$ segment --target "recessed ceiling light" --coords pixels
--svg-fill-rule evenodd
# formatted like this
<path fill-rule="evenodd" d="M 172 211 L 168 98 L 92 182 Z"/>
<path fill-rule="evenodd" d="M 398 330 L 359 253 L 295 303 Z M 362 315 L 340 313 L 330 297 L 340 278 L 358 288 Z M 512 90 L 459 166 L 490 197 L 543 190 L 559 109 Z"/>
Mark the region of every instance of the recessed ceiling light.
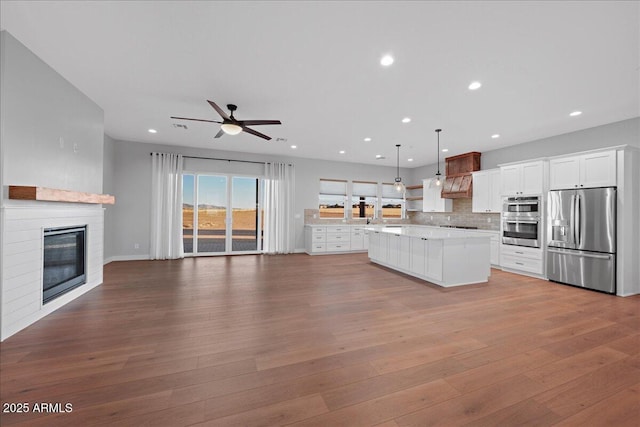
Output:
<path fill-rule="evenodd" d="M 411 118 L 407 117 L 406 117 L 402 119 L 402 123 L 407 123 L 411 122 Z"/>
<path fill-rule="evenodd" d="M 475 81 L 471 83 L 470 83 L 468 87 L 469 90 L 475 90 L 479 89 L 482 85 L 480 82 L 476 81 Z"/>
<path fill-rule="evenodd" d="M 388 55 L 384 55 L 380 60 L 380 63 L 381 65 L 386 67 L 392 65 L 394 62 L 394 58 L 390 55 L 386 54 Z"/>
<path fill-rule="evenodd" d="M 440 151 L 444 152 L 446 152 L 450 151 L 446 148 L 445 148 Z"/>
<path fill-rule="evenodd" d="M 372 139 L 369 137 L 365 137 L 367 138 L 364 138 L 365 143 L 366 142 L 370 142 Z"/>
<path fill-rule="evenodd" d="M 408 160 L 407 158 L 407 161 L 412 162 L 415 160 L 413 158 L 409 158 Z"/>
<path fill-rule="evenodd" d="M 148 129 L 149 134 L 150 133 L 154 133 L 153 134 L 157 133 L 157 130 L 153 129 Z"/>
<path fill-rule="evenodd" d="M 378 154 L 374 157 L 376 157 L 378 159 L 382 158 L 382 155 Z"/>
<path fill-rule="evenodd" d="M 345 154 L 345 150 L 341 150 L 340 149 L 339 154 Z"/>
<path fill-rule="evenodd" d="M 291 145 L 291 147 L 290 145 L 291 149 L 295 149 L 298 147 L 295 145 Z"/>
<path fill-rule="evenodd" d="M 573 111 L 575 112 L 571 112 L 570 115 L 572 117 L 578 116 L 582 114 L 582 112 L 580 111 Z"/>
<path fill-rule="evenodd" d="M 495 139 L 500 137 L 500 135 L 498 134 L 494 134 L 490 136 L 492 137 L 491 138 Z"/>

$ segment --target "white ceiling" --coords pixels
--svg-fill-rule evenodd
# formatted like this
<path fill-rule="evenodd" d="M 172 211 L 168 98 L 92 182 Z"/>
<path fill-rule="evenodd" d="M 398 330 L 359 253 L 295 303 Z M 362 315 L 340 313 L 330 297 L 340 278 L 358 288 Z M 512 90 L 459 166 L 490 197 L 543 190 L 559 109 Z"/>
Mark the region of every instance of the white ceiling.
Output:
<path fill-rule="evenodd" d="M 640 10 L 638 2 L 591 1 L 359 2 L 209 2 L 165 1 L 115 2 L 1 1 L 1 25 L 105 110 L 105 133 L 116 139 L 376 164 L 396 165 L 395 144 L 401 144 L 401 166 L 413 167 L 436 162 L 435 128 L 442 128 L 441 147 L 450 149 L 446 155 L 489 150 L 639 116 Z M 219 120 L 206 98 L 223 105 L 238 104 L 238 119 L 281 119 L 284 125 L 254 127 L 274 138 L 269 143 L 247 134 L 212 139 L 219 129 L 217 124 L 186 122 L 188 130 L 173 128 L 172 115 Z M 378 62 L 384 53 L 392 53 L 396 63 L 385 69 Z M 476 79 L 484 84 L 477 92 L 466 89 Z M 580 117 L 568 117 L 575 109 L 584 112 Z M 400 123 L 403 116 L 413 119 L 409 124 Z M 386 156 L 386 160 L 375 160 L 376 153 Z"/>

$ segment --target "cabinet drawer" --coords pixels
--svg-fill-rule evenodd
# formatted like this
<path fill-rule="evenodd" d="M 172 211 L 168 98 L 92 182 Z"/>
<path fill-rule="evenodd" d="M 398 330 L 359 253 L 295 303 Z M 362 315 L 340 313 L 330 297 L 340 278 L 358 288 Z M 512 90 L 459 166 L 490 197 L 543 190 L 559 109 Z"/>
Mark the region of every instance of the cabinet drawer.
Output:
<path fill-rule="evenodd" d="M 350 227 L 344 226 L 326 226 L 326 232 L 329 233 L 339 233 L 350 232 Z"/>
<path fill-rule="evenodd" d="M 539 249 L 518 246 L 508 245 L 502 245 L 501 250 L 501 255 L 505 256 L 509 256 L 521 258 L 527 258 L 542 261 L 543 257 L 543 251 Z"/>
<path fill-rule="evenodd" d="M 503 253 L 500 260 L 502 268 L 507 268 L 524 271 L 536 274 L 542 274 L 543 268 L 542 264 L 542 260 L 520 257 L 509 255 L 505 255 Z"/>
<path fill-rule="evenodd" d="M 314 242 L 311 246 L 311 250 L 313 253 L 320 252 L 326 252 L 326 243 L 318 243 Z"/>
<path fill-rule="evenodd" d="M 338 242 L 326 243 L 326 251 L 330 252 L 339 251 L 349 251 L 350 249 L 350 245 L 348 240 L 344 242 Z"/>
<path fill-rule="evenodd" d="M 329 242 L 340 242 L 342 241 L 349 242 L 350 238 L 350 234 L 348 233 L 331 232 L 327 232 L 326 235 L 326 241 Z"/>
<path fill-rule="evenodd" d="M 321 233 L 323 234 L 313 234 L 311 235 L 312 239 L 312 242 L 325 242 L 326 240 L 326 233 Z"/>
<path fill-rule="evenodd" d="M 326 227 L 324 226 L 312 226 L 311 228 L 312 234 L 325 233 L 326 231 Z"/>

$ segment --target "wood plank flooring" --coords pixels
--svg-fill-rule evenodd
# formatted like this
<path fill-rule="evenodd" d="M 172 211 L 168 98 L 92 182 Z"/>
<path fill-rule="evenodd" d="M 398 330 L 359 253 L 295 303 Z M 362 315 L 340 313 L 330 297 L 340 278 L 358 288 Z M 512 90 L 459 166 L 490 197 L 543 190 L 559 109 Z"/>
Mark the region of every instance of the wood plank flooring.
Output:
<path fill-rule="evenodd" d="M 280 426 L 523 426 L 638 426 L 640 422 L 640 296 L 621 298 L 494 270 L 488 284 L 444 289 L 369 263 L 366 254 L 313 256 L 298 254 L 285 256 L 233 256 L 164 261 L 113 262 L 105 267 L 104 284 L 3 342 L 0 351 L 0 400 L 4 404 L 26 402 L 30 413 L 1 413 L 1 426 Z M 73 411 L 64 413 L 33 412 L 35 403 L 70 403 Z"/>

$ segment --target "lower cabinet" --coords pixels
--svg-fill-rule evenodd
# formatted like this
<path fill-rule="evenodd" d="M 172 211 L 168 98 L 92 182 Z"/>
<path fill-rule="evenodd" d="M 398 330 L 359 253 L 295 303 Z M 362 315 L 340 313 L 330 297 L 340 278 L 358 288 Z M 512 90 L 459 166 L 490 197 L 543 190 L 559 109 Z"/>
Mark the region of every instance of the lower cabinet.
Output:
<path fill-rule="evenodd" d="M 342 225 L 307 225 L 305 228 L 305 250 L 308 254 L 337 253 L 346 253 L 351 252 L 366 251 L 368 247 L 368 238 L 367 233 L 362 226 Z"/>
<path fill-rule="evenodd" d="M 544 275 L 543 251 L 538 248 L 532 248 L 509 245 L 501 245 L 500 256 L 501 267 L 505 269 L 516 270 L 537 275 Z"/>
<path fill-rule="evenodd" d="M 402 235 L 391 232 L 382 232 L 372 231 L 370 235 L 369 254 L 371 261 L 444 287 L 487 282 L 490 275 L 489 250 L 489 236 L 481 239 L 474 235 L 466 236 L 423 237 Z"/>

